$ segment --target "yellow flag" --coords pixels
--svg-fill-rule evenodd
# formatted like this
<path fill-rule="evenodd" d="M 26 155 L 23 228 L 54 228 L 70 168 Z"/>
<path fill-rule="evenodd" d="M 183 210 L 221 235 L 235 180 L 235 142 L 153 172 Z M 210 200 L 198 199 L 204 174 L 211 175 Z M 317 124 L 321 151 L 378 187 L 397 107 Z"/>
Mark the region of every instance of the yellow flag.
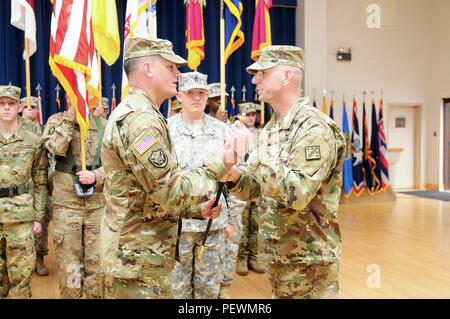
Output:
<path fill-rule="evenodd" d="M 111 66 L 118 58 L 120 54 L 120 38 L 118 28 L 118 24 L 116 4 L 116 0 L 92 0 L 92 21 L 94 37 L 95 47 L 106 63 Z"/>

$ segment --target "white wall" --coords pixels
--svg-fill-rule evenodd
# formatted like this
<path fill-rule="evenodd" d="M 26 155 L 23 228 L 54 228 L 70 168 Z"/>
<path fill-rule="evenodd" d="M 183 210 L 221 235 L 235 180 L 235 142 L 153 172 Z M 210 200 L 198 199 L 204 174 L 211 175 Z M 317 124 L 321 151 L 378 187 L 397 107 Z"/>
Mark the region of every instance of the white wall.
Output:
<path fill-rule="evenodd" d="M 433 9 L 430 24 L 432 31 L 430 35 L 432 39 L 432 45 L 430 49 L 432 56 L 430 63 L 431 69 L 429 89 L 429 95 L 427 101 L 426 131 L 425 136 L 427 146 L 426 159 L 427 166 L 426 173 L 427 183 L 438 184 L 443 187 L 443 107 L 443 103 L 442 98 L 450 98 L 450 1 L 446 0 L 433 0 Z M 436 131 L 437 137 L 433 136 Z"/>
<path fill-rule="evenodd" d="M 362 12 L 360 0 L 304 0 L 305 19 L 303 31 L 305 35 L 304 47 L 306 52 L 305 95 L 313 95 L 313 88 L 317 89 L 316 98 L 320 101 L 320 93 L 324 87 L 335 92 L 336 105 L 335 118 L 339 124 L 342 120 L 341 109 L 342 93 L 346 92 L 347 113 L 350 109 L 352 92 L 356 91 L 360 106 L 362 91 L 376 91 L 376 100 L 383 89 L 385 105 L 394 104 L 408 104 L 421 105 L 423 109 L 422 115 L 420 185 L 429 184 L 437 184 L 441 183 L 440 159 L 442 155 L 442 148 L 439 142 L 442 128 L 441 120 L 442 98 L 450 96 L 450 27 L 450 0 L 391 0 L 397 2 L 397 16 L 396 23 L 393 27 L 371 30 L 363 27 L 361 21 Z M 345 48 L 352 47 L 352 62 L 338 62 L 335 57 L 340 46 Z M 367 108 L 370 123 L 370 102 Z M 433 131 L 437 131 L 437 137 L 433 137 Z"/>

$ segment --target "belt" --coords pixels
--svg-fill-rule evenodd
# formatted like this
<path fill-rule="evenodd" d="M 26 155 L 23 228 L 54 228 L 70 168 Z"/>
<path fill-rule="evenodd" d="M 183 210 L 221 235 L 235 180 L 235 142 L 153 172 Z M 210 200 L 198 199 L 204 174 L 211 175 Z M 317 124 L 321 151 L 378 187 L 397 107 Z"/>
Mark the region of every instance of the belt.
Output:
<path fill-rule="evenodd" d="M 60 162 L 57 162 L 55 168 L 56 171 L 62 172 L 74 175 L 76 175 L 77 172 L 80 171 L 79 167 L 76 165 L 65 164 Z M 101 166 L 98 167 L 90 165 L 88 165 L 87 167 L 86 165 L 86 170 L 91 171 L 96 169 L 100 167 Z"/>
<path fill-rule="evenodd" d="M 20 195 L 25 194 L 29 192 L 31 188 L 31 184 L 29 183 L 25 183 L 27 184 L 15 185 L 5 188 L 0 188 L 0 198 L 7 197 L 13 198 L 14 197 Z"/>

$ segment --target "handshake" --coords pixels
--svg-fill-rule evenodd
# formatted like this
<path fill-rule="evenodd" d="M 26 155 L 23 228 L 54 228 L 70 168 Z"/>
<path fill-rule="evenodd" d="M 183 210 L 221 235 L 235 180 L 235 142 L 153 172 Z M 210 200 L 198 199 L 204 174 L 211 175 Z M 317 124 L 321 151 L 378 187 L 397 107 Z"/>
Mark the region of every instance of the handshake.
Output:
<path fill-rule="evenodd" d="M 222 177 L 221 182 L 231 181 L 233 180 L 229 174 L 235 173 L 232 175 L 237 178 L 236 174 L 239 172 L 240 177 L 240 171 L 234 166 L 238 161 L 239 158 L 243 158 L 247 152 L 253 148 L 253 137 L 251 132 L 246 128 L 244 124 L 237 120 L 231 127 L 229 137 L 224 146 L 222 153 L 222 160 L 225 166 L 226 170 L 226 174 Z"/>

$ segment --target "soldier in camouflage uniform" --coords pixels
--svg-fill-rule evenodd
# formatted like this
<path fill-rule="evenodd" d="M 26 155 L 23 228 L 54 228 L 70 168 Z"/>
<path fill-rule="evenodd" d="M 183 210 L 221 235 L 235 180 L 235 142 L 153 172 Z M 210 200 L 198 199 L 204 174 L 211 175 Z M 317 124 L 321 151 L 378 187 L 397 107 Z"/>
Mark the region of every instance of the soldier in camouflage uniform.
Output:
<path fill-rule="evenodd" d="M 166 120 L 158 110 L 164 100 L 176 94 L 177 79 L 180 74 L 177 68 L 188 62 L 175 54 L 170 41 L 145 37 L 132 37 L 125 40 L 124 51 L 124 67 L 129 83 L 130 89 L 120 104 L 110 116 L 105 133 L 102 152 L 102 161 L 106 171 L 105 195 L 107 202 L 107 209 L 102 224 L 102 268 L 106 275 L 106 298 L 172 298 L 170 275 L 175 259 L 175 249 L 180 211 L 183 218 L 204 217 L 218 218 L 222 204 L 212 209 L 217 189 L 217 181 L 232 164 L 237 162 L 235 144 L 224 149 L 221 158 L 206 162 L 201 168 L 182 172 L 177 163 L 177 158 L 168 132 Z M 237 135 L 233 141 L 246 137 Z"/>
<path fill-rule="evenodd" d="M 258 260 L 258 248 L 259 210 L 258 200 L 253 200 L 246 203 L 244 208 L 242 211 L 242 228 L 236 272 L 240 275 L 247 275 L 249 269 L 261 274 L 265 272 L 264 268 Z M 245 125 L 253 135 L 253 145 L 257 146 L 260 129 L 256 128 L 255 124 L 257 108 L 260 105 L 250 102 L 239 104 L 239 111 L 244 118 L 243 120 Z"/>
<path fill-rule="evenodd" d="M 41 230 L 41 222 L 43 218 L 47 197 L 47 169 L 48 163 L 39 133 L 33 123 L 18 116 L 20 106 L 20 88 L 13 86 L 0 86 L 0 273 L 8 277 L 0 277 L 0 298 L 27 298 L 31 297 L 30 282 L 31 276 L 35 263 L 35 253 L 33 233 L 38 234 Z"/>
<path fill-rule="evenodd" d="M 103 118 L 106 121 L 108 117 L 109 111 L 109 99 L 106 97 L 102 97 L 101 101 L 101 105 L 98 105 L 94 111 L 93 114 L 95 116 Z"/>
<path fill-rule="evenodd" d="M 224 196 L 221 196 L 223 210 L 219 218 L 212 222 L 205 245 L 203 259 L 199 261 L 199 254 L 208 220 L 182 219 L 182 228 L 179 243 L 180 262 L 177 262 L 171 276 L 174 297 L 180 299 L 212 299 L 218 297 L 225 252 L 225 237 L 233 237 L 236 220 L 235 216 L 230 215 L 233 211 L 228 210 Z M 170 136 L 174 143 L 175 150 L 182 170 L 188 170 L 200 167 L 208 160 L 213 159 L 221 150 L 226 142 L 227 132 L 227 125 L 204 113 L 208 96 L 207 83 L 207 75 L 195 72 L 181 74 L 179 81 L 179 92 L 176 97 L 182 105 L 182 112 L 170 119 L 168 124 Z"/>
<path fill-rule="evenodd" d="M 176 99 L 171 102 L 169 117 L 170 118 L 180 113 L 182 108 L 181 105 L 181 103 L 177 100 Z"/>
<path fill-rule="evenodd" d="M 49 171 L 48 169 L 49 182 L 47 186 L 49 190 L 44 217 L 41 224 L 42 226 L 42 231 L 38 234 L 35 235 L 35 243 L 36 257 L 35 270 L 39 276 L 48 276 L 49 272 L 44 262 L 44 258 L 48 253 L 48 227 L 49 223 L 52 218 L 51 211 L 51 206 L 50 177 L 54 167 L 53 163 L 54 159 L 50 153 L 46 152 L 49 162 Z M 39 101 L 37 97 L 31 96 L 30 99 L 30 109 L 28 109 L 26 97 L 21 99 L 22 107 L 22 117 L 33 122 L 41 136 L 45 127 L 38 122 L 39 108 Z"/>
<path fill-rule="evenodd" d="M 212 83 L 208 85 L 208 99 L 207 103 L 209 111 L 209 115 L 227 124 L 231 124 L 228 118 L 228 111 L 221 109 L 221 83 Z M 225 105 L 226 103 L 226 97 L 230 96 L 225 91 Z"/>
<path fill-rule="evenodd" d="M 106 122 L 99 117 L 89 114 L 89 127 L 86 138 L 86 170 L 82 170 L 80 130 L 75 118 L 75 108 L 71 107 L 69 111 L 54 114 L 48 120 L 43 135 L 43 140 L 48 151 L 55 155 L 56 162 L 55 171 L 52 177 L 53 186 L 52 201 L 53 218 L 54 225 L 52 234 L 57 256 L 59 286 L 61 298 L 80 298 L 85 294 L 86 298 L 101 298 L 100 255 L 100 223 L 105 207 L 105 200 L 103 194 L 103 168 L 100 161 L 100 152 L 103 133 Z M 75 190 L 77 186 L 79 190 L 77 194 Z M 93 190 L 90 194 L 88 190 Z"/>
<path fill-rule="evenodd" d="M 235 167 L 224 177 L 231 181 L 228 186 L 240 199 L 249 200 L 261 197 L 259 240 L 259 259 L 267 262 L 274 298 L 329 298 L 336 297 L 338 292 L 338 273 L 341 248 L 341 237 L 337 216 L 341 186 L 341 172 L 345 154 L 345 139 L 341 130 L 335 122 L 314 107 L 310 106 L 309 99 L 301 97 L 301 82 L 304 65 L 303 60 L 303 49 L 291 46 L 270 46 L 262 50 L 259 60 L 246 69 L 254 76 L 252 81 L 256 86 L 260 100 L 272 104 L 275 114 L 261 133 L 258 147 L 250 156 L 247 162 L 247 166 Z"/>
<path fill-rule="evenodd" d="M 30 104 L 31 108 L 29 109 L 28 110 L 27 103 L 27 98 L 25 97 L 21 99 L 22 109 L 22 118 L 32 121 L 34 123 L 40 134 L 42 134 L 43 130 L 43 125 L 41 125 L 38 121 L 39 109 L 39 105 L 38 98 L 31 95 L 30 100 Z"/>

